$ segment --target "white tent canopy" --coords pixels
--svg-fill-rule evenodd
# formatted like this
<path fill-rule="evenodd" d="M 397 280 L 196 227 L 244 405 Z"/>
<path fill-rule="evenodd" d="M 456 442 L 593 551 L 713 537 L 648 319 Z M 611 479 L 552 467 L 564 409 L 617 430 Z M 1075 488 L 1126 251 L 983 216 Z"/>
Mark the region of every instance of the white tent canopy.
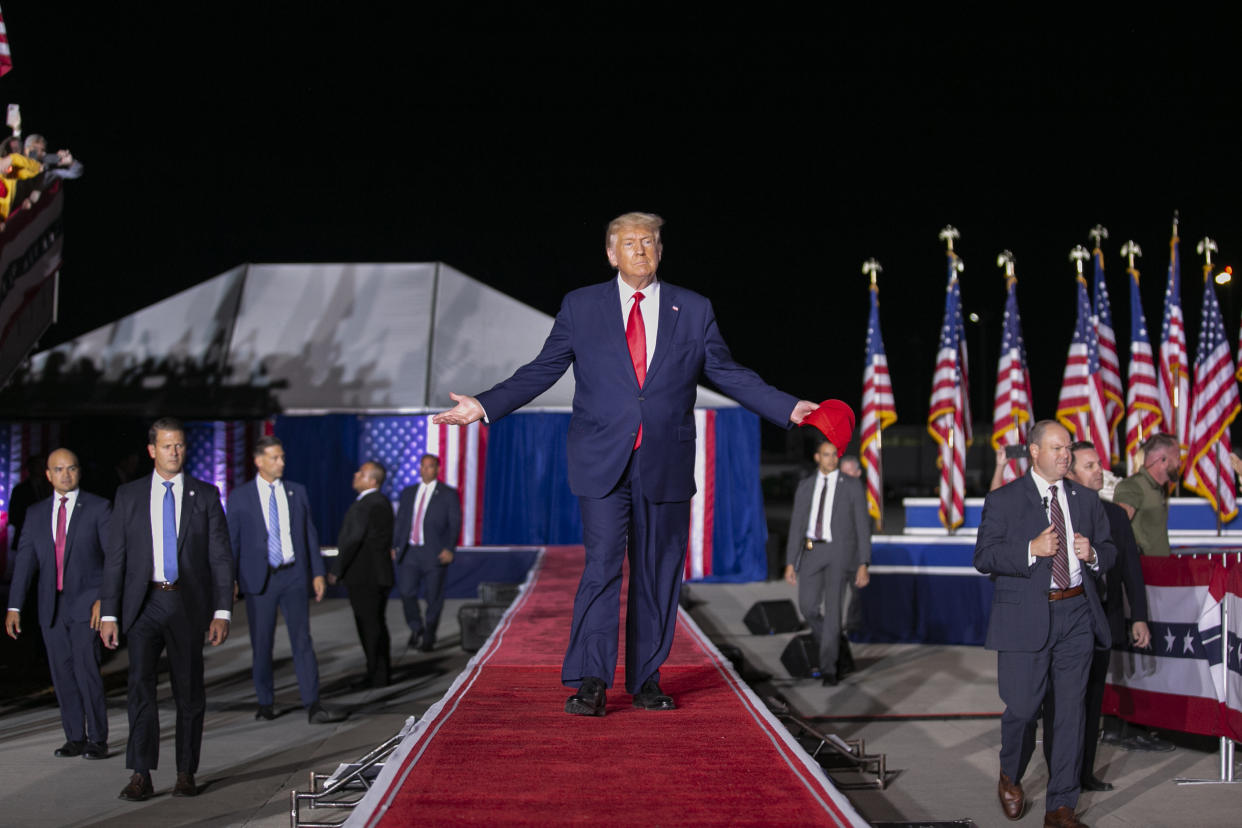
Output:
<path fill-rule="evenodd" d="M 32 378 L 47 380 L 44 372 L 90 363 L 104 381 L 118 382 L 127 377 L 187 371 L 220 373 L 226 386 L 268 386 L 283 412 L 410 412 L 449 407 L 449 392 L 472 393 L 488 388 L 537 354 L 552 324 L 552 318 L 439 262 L 400 264 L 327 264 L 243 265 L 32 358 Z M 543 408 L 568 408 L 573 400 L 572 370 L 530 405 Z M 734 401 L 700 386 L 697 401 L 699 408 L 736 406 Z"/>

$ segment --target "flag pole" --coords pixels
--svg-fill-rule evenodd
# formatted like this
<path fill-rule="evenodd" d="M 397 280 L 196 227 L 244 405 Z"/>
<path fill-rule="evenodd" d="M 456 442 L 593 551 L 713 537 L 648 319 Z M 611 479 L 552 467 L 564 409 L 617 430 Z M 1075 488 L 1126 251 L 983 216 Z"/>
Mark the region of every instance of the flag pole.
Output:
<path fill-rule="evenodd" d="M 1016 260 L 1012 252 L 1007 249 L 998 254 L 996 265 L 1003 268 L 1007 293 L 1011 283 L 1016 283 L 1015 268 Z M 1011 376 L 1009 394 L 1011 423 L 1019 446 L 1022 443 L 1018 413 L 1015 397 L 1014 385 Z M 1004 464 L 1007 465 L 1011 462 L 1007 457 Z"/>
<path fill-rule="evenodd" d="M 881 500 L 876 518 L 876 531 L 883 532 L 883 474 L 882 451 L 882 434 L 883 426 L 877 420 L 875 437 L 877 485 Z M 877 260 L 871 258 L 862 264 L 862 274 L 869 276 L 870 289 L 878 293 L 877 275 L 882 271 L 882 267 Z"/>
<path fill-rule="evenodd" d="M 1142 255 L 1140 246 L 1132 240 L 1128 240 L 1122 247 L 1120 253 L 1128 259 L 1128 270 L 1137 285 L 1139 281 L 1139 274 L 1135 266 L 1135 258 Z M 1133 453 L 1127 450 L 1126 455 L 1126 467 L 1127 475 L 1132 474 L 1137 471 Z M 1143 419 L 1140 415 L 1137 420 L 1138 436 L 1138 444 L 1141 445 L 1147 439 L 1143 432 Z M 1133 370 L 1133 361 L 1134 357 L 1133 342 L 1131 342 L 1130 369 Z"/>
<path fill-rule="evenodd" d="M 1205 261 L 1203 267 L 1204 290 L 1211 290 L 1210 279 L 1212 264 L 1212 253 L 1218 251 L 1217 243 L 1209 237 L 1205 237 L 1196 244 L 1196 252 L 1204 256 Z M 1218 454 L 1218 443 L 1210 448 L 1215 461 L 1216 481 L 1214 510 L 1216 518 L 1216 528 L 1218 537 L 1223 534 L 1221 507 L 1221 472 Z M 1199 333 L 1202 340 L 1203 334 Z"/>
<path fill-rule="evenodd" d="M 1179 412 L 1180 402 L 1180 380 L 1183 366 L 1175 353 L 1173 361 L 1171 396 L 1171 405 L 1173 417 L 1173 422 L 1169 424 L 1178 445 L 1179 474 L 1174 487 L 1174 497 L 1181 497 L 1181 474 L 1180 470 L 1183 448 L 1188 449 L 1188 445 L 1183 447 Z M 1170 249 L 1170 265 L 1172 265 L 1173 246 L 1179 242 L 1179 210 L 1174 210 L 1172 237 Z M 1180 273 L 1178 286 L 1180 290 Z"/>

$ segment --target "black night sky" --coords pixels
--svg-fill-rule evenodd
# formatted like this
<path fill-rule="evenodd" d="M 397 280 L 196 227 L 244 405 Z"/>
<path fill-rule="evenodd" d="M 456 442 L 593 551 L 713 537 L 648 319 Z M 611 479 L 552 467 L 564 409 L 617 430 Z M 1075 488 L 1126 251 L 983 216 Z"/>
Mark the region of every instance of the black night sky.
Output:
<path fill-rule="evenodd" d="M 984 316 L 968 333 L 976 402 L 993 385 L 1004 290 L 997 252 L 1014 251 L 1038 416 L 1052 414 L 1073 323 L 1074 279 L 1067 253 L 1099 222 L 1112 232 L 1104 247 L 1120 348 L 1129 337 L 1128 289 L 1119 249 L 1127 238 L 1142 245 L 1143 300 L 1153 339 L 1158 333 L 1172 213 L 1181 211 L 1185 309 L 1193 352 L 1201 298 L 1196 240 L 1214 237 L 1223 263 L 1242 263 L 1242 210 L 1239 206 L 1239 76 L 1228 26 L 1170 15 L 1129 20 L 969 20 L 933 27 L 893 18 L 864 24 L 826 15 L 756 25 L 741 15 L 659 27 L 637 12 L 605 22 L 531 18 L 450 34 L 425 10 L 396 12 L 366 3 L 215 6 L 23 3 L 3 2 L 15 69 L 0 81 L 0 103 L 20 102 L 26 131 L 41 133 L 85 162 L 86 177 L 68 185 L 61 321 L 43 341 L 52 345 L 244 262 L 441 260 L 550 314 L 566 290 L 609 277 L 601 234 L 609 217 L 631 209 L 651 210 L 667 218 L 661 277 L 709 295 L 734 356 L 792 394 L 859 402 L 867 309 L 863 260 L 880 260 L 882 319 L 901 425 L 924 422 L 946 278 L 940 227 L 959 228 L 964 306 Z M 1234 345 L 1242 306 L 1227 294 L 1237 287 L 1218 289 Z"/>

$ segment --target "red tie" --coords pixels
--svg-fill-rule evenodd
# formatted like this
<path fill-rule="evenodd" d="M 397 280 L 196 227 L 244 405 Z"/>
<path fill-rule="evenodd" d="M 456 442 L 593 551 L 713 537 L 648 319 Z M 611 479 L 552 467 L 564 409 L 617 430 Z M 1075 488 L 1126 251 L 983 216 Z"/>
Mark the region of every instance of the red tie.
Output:
<path fill-rule="evenodd" d="M 63 591 L 64 560 L 66 541 L 67 513 L 66 507 L 67 496 L 61 496 L 57 517 L 55 543 L 55 555 L 57 571 L 57 591 Z"/>
<path fill-rule="evenodd" d="M 639 306 L 644 297 L 641 291 L 634 294 L 634 301 L 628 316 L 626 328 L 626 339 L 636 377 L 640 388 L 645 381 L 646 371 L 646 338 L 644 321 Z M 642 426 L 641 421 L 633 449 L 638 449 L 642 441 Z"/>

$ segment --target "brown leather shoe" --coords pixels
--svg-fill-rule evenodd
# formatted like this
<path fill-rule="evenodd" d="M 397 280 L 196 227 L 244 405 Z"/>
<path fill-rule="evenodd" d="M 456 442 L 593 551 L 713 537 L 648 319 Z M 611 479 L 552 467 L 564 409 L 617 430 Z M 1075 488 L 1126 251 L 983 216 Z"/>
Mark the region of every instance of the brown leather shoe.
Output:
<path fill-rule="evenodd" d="M 1018 820 L 1022 817 L 1025 807 L 1024 793 L 1020 783 L 1012 783 L 1008 776 L 1002 772 L 999 777 L 998 788 L 998 797 L 1005 816 L 1010 820 Z"/>
<path fill-rule="evenodd" d="M 1073 809 L 1068 806 L 1062 806 L 1054 810 L 1045 814 L 1044 823 L 1045 828 L 1089 828 L 1086 825 L 1078 820 Z"/>
<path fill-rule="evenodd" d="M 171 795 L 178 797 L 190 797 L 197 796 L 198 792 L 193 773 L 185 772 L 178 772 L 177 779 Z"/>
<path fill-rule="evenodd" d="M 154 795 L 153 786 L 149 775 L 135 772 L 128 783 L 119 794 L 120 799 L 131 801 L 144 801 Z"/>

